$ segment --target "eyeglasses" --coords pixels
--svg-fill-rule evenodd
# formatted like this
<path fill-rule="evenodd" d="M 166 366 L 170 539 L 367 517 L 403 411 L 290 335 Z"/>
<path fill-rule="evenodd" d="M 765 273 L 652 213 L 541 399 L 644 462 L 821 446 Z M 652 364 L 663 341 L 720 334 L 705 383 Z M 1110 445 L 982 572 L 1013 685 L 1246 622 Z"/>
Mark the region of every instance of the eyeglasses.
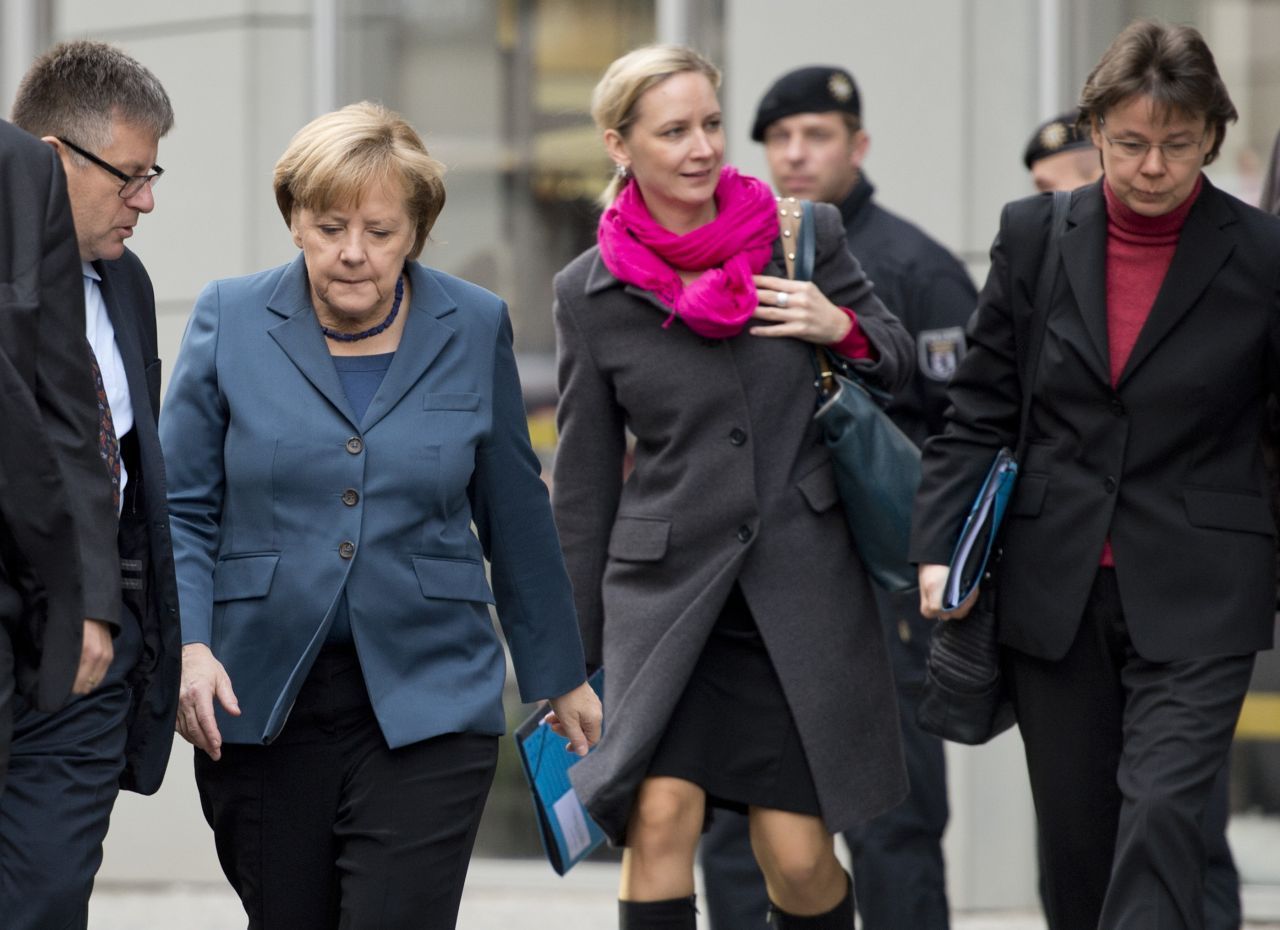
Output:
<path fill-rule="evenodd" d="M 1165 160 L 1171 162 L 1189 161 L 1196 157 L 1207 138 L 1207 134 L 1196 141 L 1180 141 L 1160 143 L 1151 143 L 1143 141 L 1124 139 L 1115 139 L 1098 129 L 1100 133 L 1120 157 L 1127 159 L 1144 159 L 1152 147 L 1158 149 Z"/>
<path fill-rule="evenodd" d="M 57 137 L 63 144 L 94 164 L 100 167 L 121 181 L 122 185 L 118 193 L 120 198 L 127 199 L 137 193 L 147 184 L 154 185 L 164 173 L 164 169 L 158 165 L 152 165 L 151 173 L 140 175 L 129 175 L 92 153 L 62 137 Z"/>

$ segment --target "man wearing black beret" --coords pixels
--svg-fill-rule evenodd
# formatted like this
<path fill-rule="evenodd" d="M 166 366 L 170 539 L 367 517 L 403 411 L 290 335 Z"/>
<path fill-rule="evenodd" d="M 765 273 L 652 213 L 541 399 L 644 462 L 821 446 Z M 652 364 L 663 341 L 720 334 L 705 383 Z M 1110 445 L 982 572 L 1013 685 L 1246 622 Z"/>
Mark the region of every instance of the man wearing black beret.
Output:
<path fill-rule="evenodd" d="M 1031 173 L 1036 189 L 1040 191 L 1071 190 L 1096 181 L 1102 175 L 1102 167 L 1098 152 L 1088 135 L 1081 132 L 1077 123 L 1078 111 L 1071 110 L 1047 120 L 1038 127 L 1027 144 L 1023 157 L 1024 164 Z"/>
<path fill-rule="evenodd" d="M 810 66 L 786 73 L 771 86 L 759 103 L 751 138 L 763 143 L 776 190 L 784 195 L 836 204 L 843 212 L 848 246 L 864 267 L 880 298 L 915 338 L 918 351 L 918 375 L 888 408 L 893 420 L 918 444 L 943 428 L 947 383 L 965 351 L 964 326 L 976 305 L 976 289 L 961 263 L 919 228 L 880 207 L 873 199 L 874 188 L 861 169 L 871 141 L 861 122 L 862 107 L 857 85 L 848 70 L 833 66 Z M 878 590 L 880 612 L 894 666 L 911 793 L 900 806 L 846 836 L 852 855 L 856 905 L 864 930 L 946 930 L 949 924 L 941 841 L 948 817 L 944 753 L 941 740 L 920 730 L 915 723 L 916 698 L 923 676 L 931 623 L 920 616 L 917 592 L 894 596 Z M 718 813 L 702 845 L 707 902 L 713 929 L 762 927 L 767 899 L 746 838 L 745 820 Z"/>

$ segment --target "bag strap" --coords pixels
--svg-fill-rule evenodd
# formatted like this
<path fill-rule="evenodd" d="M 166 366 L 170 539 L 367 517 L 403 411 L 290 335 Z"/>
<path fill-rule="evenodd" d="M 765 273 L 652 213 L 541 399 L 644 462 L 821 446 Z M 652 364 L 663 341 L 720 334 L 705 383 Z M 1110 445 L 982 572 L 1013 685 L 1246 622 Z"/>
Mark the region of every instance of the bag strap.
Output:
<path fill-rule="evenodd" d="M 1016 458 L 1020 461 L 1024 458 L 1033 395 L 1038 373 L 1040 355 L 1044 340 L 1049 312 L 1048 302 L 1051 300 L 1061 262 L 1061 239 L 1065 230 L 1071 195 L 1069 191 L 1054 191 L 1050 226 L 1031 307 L 1031 330 L 1028 348 L 1027 364 L 1023 372 L 1023 386 Z"/>
<path fill-rule="evenodd" d="M 816 258 L 816 235 L 814 227 L 812 202 L 791 197 L 778 197 L 780 234 L 782 240 L 787 277 L 793 280 L 811 281 Z M 815 376 L 815 388 L 823 400 L 838 387 L 835 377 L 836 366 L 826 348 L 814 344 L 813 349 L 813 361 Z"/>

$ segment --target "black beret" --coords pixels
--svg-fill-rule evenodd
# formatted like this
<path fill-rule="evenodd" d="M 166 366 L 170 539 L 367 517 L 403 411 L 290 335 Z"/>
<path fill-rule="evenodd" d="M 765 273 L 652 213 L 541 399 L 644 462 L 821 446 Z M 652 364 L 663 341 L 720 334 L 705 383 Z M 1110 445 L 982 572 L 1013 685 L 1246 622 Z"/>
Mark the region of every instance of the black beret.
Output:
<path fill-rule="evenodd" d="M 794 114 L 838 111 L 857 116 L 861 115 L 859 92 L 852 76 L 847 70 L 836 66 L 812 66 L 794 70 L 780 77 L 767 91 L 759 103 L 751 135 L 754 141 L 761 142 L 768 126 L 777 120 Z"/>
<path fill-rule="evenodd" d="M 1070 150 L 1091 147 L 1092 142 L 1089 136 L 1080 132 L 1077 127 L 1078 110 L 1072 110 L 1056 116 L 1040 125 L 1030 139 L 1024 152 L 1023 161 L 1029 171 L 1035 162 L 1046 157 Z"/>

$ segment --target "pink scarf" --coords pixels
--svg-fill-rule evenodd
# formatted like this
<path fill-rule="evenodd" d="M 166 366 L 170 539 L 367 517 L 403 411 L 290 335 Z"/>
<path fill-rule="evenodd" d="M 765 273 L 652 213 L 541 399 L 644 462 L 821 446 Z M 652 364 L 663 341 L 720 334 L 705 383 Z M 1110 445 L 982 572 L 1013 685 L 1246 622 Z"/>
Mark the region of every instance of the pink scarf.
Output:
<path fill-rule="evenodd" d="M 723 167 L 714 195 L 717 207 L 716 219 L 684 235 L 673 234 L 653 220 L 633 179 L 629 182 L 602 216 L 597 231 L 602 260 L 614 277 L 652 293 L 673 311 L 663 324 L 667 328 L 677 316 L 699 336 L 724 339 L 740 332 L 759 303 L 751 277 L 768 265 L 779 230 L 775 198 L 765 184 L 727 165 Z M 685 286 L 676 269 L 703 272 L 693 281 Z"/>

